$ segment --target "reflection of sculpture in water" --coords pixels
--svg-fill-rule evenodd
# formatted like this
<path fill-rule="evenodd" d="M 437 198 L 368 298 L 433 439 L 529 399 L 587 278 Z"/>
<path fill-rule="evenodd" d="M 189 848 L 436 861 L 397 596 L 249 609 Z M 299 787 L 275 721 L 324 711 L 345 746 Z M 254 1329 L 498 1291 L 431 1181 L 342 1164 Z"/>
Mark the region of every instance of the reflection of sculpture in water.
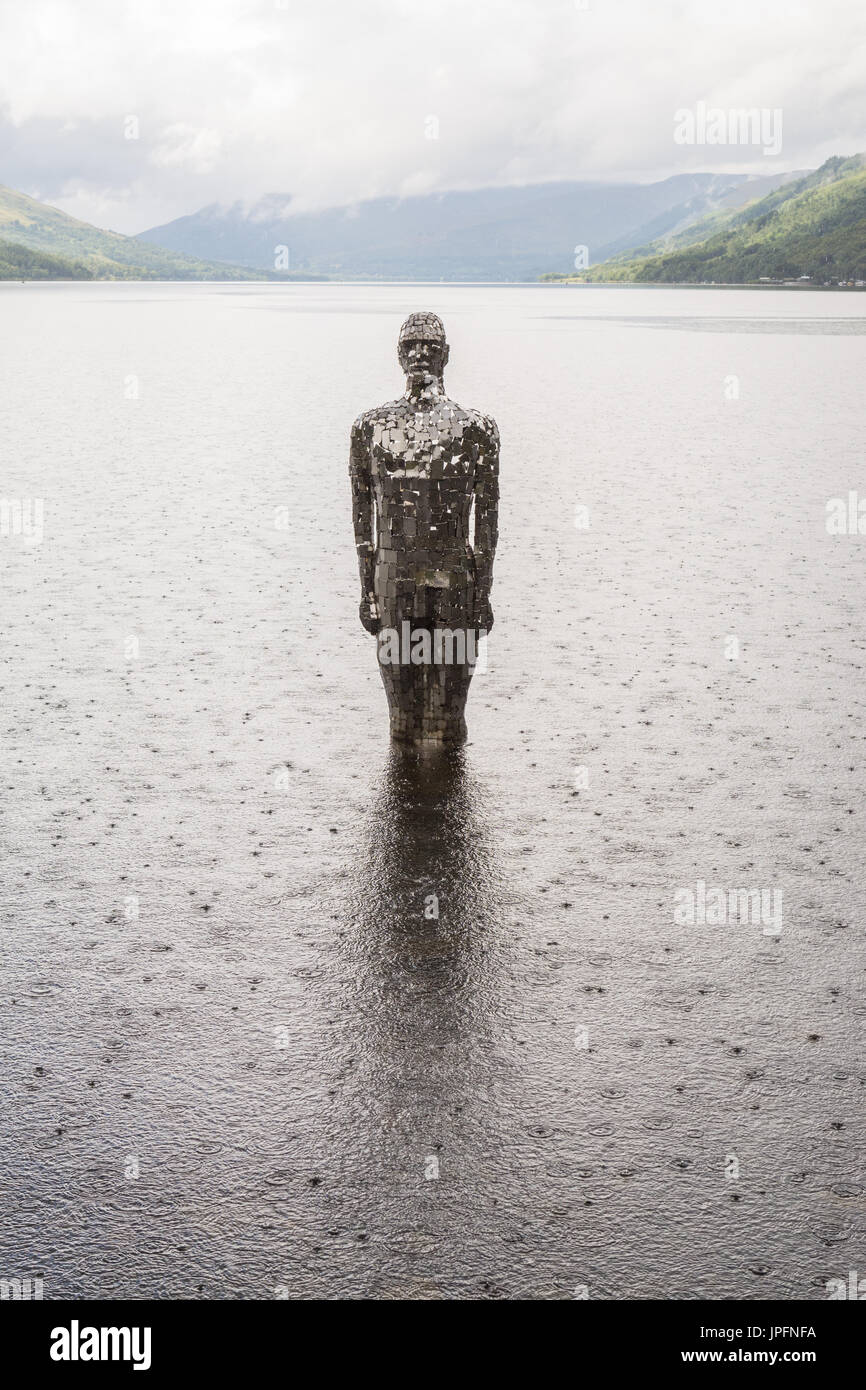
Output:
<path fill-rule="evenodd" d="M 356 829 L 355 861 L 342 879 L 341 932 L 337 940 L 341 971 L 331 1034 L 348 1077 L 335 1099 L 341 1107 L 340 1128 L 350 1132 L 355 1179 L 340 1186 L 340 1226 L 368 1226 L 371 1209 L 381 1214 L 382 1237 L 366 1297 L 410 1298 L 449 1297 L 450 1270 L 437 1268 L 436 1252 L 447 1249 L 455 1218 L 453 1204 L 432 1199 L 429 1179 L 463 1173 L 468 1209 L 490 1214 L 490 1196 L 509 1181 L 502 1155 L 512 1152 L 514 1113 L 497 1100 L 513 1086 L 513 1046 L 504 1045 L 524 1004 L 525 973 L 513 968 L 525 949 L 507 922 L 514 901 L 502 872 L 489 820 L 489 789 L 475 776 L 463 750 L 436 753 L 392 744 Z M 386 1234 L 384 1223 L 392 1218 L 396 1228 Z"/>
<path fill-rule="evenodd" d="M 491 631 L 490 591 L 497 536 L 499 440 L 494 420 L 475 411 L 463 409 L 444 394 L 443 373 L 450 354 L 441 320 L 435 314 L 415 313 L 403 323 L 397 353 L 408 383 L 403 397 L 362 414 L 352 427 L 350 466 L 355 534 L 361 581 L 360 617 L 364 628 L 378 637 L 379 662 L 389 704 L 391 739 L 404 744 L 449 748 L 464 742 L 466 735 L 464 711 L 480 633 Z M 474 549 L 468 539 L 474 502 Z"/>
<path fill-rule="evenodd" d="M 417 941 L 419 927 L 430 932 L 432 919 L 425 909 L 426 897 L 433 892 L 441 902 L 442 919 L 437 930 L 459 939 L 466 950 L 476 934 L 497 920 L 494 889 L 497 879 L 483 813 L 484 794 L 465 764 L 466 753 L 456 750 L 433 755 L 396 746 L 389 750 L 383 776 L 369 805 L 363 861 L 352 879 L 358 902 L 354 914 L 366 923 L 367 932 L 407 933 Z"/>
<path fill-rule="evenodd" d="M 495 861 L 484 810 L 484 790 L 467 769 L 460 751 L 435 756 L 394 746 L 389 751 L 386 765 L 364 818 L 358 862 L 349 879 L 346 916 L 352 923 L 351 1017 L 358 1067 L 377 1077 L 381 1103 L 394 1098 L 411 1077 L 416 1108 L 425 1101 L 436 1110 L 455 1102 L 468 1076 L 473 1080 L 490 1067 L 486 1021 L 496 1012 L 498 993 L 508 984 L 495 974 L 505 909 L 502 878 Z M 454 1052 L 460 1052 L 463 1077 L 459 1086 L 454 1071 Z"/>

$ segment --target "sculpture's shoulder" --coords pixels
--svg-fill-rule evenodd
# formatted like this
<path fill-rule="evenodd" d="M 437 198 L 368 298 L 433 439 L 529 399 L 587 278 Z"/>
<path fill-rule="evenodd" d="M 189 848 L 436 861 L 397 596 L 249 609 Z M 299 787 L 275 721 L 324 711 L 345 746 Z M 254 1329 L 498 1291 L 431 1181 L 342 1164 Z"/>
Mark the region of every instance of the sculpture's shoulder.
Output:
<path fill-rule="evenodd" d="M 476 409 L 463 406 L 449 397 L 442 397 L 439 408 L 440 413 L 450 424 L 454 430 L 459 430 L 480 442 L 488 444 L 493 439 L 498 445 L 499 435 L 495 420 L 490 416 Z"/>
<path fill-rule="evenodd" d="M 376 426 L 381 426 L 391 422 L 396 422 L 399 417 L 405 413 L 405 400 L 401 398 L 371 408 L 361 413 L 354 421 L 352 427 L 352 436 L 367 440 Z"/>
<path fill-rule="evenodd" d="M 499 431 L 496 422 L 492 416 L 475 409 L 468 409 L 463 412 L 467 419 L 467 427 L 478 439 L 481 444 L 487 448 L 494 447 L 498 449 L 500 441 Z"/>

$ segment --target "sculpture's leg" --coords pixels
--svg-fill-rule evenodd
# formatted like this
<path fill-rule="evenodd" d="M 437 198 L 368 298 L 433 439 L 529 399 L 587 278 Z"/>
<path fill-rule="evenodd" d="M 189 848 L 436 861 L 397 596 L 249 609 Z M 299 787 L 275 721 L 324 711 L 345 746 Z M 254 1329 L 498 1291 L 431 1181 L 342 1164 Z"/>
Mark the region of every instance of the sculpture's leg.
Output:
<path fill-rule="evenodd" d="M 469 622 L 471 618 L 473 594 L 472 577 L 464 566 L 450 572 L 449 586 L 429 590 L 431 644 L 435 655 L 438 646 L 441 658 L 428 668 L 421 719 L 421 741 L 444 747 L 457 747 L 467 738 L 465 707 L 474 667 L 467 657 L 475 655 L 471 648 Z"/>
<path fill-rule="evenodd" d="M 418 577 L 434 579 L 432 583 L 414 583 L 405 579 L 382 585 L 379 602 L 383 626 L 399 634 L 402 643 L 404 621 L 411 632 L 428 631 L 431 657 L 437 654 L 437 631 L 441 636 L 440 659 L 414 664 L 379 662 L 388 702 L 391 738 L 396 742 L 417 747 L 457 747 L 466 740 L 465 704 L 475 664 L 466 657 L 475 655 L 470 644 L 470 624 L 474 599 L 474 577 L 470 569 L 463 565 Z"/>
<path fill-rule="evenodd" d="M 416 731 L 415 691 L 417 667 L 389 661 L 380 661 L 380 672 L 388 701 L 391 739 L 399 743 L 413 745 L 417 742 Z M 402 642 L 404 621 L 408 621 L 411 628 L 415 626 L 416 590 L 412 582 L 404 578 L 395 579 L 393 567 L 382 565 L 379 572 L 378 598 L 382 627 L 396 634 L 398 641 Z"/>

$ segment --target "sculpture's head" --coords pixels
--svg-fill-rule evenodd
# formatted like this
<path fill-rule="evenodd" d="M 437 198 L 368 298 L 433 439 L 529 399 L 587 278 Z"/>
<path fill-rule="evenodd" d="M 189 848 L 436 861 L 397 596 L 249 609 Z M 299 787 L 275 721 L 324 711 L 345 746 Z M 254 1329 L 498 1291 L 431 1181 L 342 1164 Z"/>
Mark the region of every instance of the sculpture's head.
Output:
<path fill-rule="evenodd" d="M 398 344 L 398 357 L 409 385 L 422 386 L 433 380 L 441 381 L 449 356 L 449 350 L 442 321 L 436 314 L 425 312 L 418 312 L 409 315 L 401 327 Z"/>

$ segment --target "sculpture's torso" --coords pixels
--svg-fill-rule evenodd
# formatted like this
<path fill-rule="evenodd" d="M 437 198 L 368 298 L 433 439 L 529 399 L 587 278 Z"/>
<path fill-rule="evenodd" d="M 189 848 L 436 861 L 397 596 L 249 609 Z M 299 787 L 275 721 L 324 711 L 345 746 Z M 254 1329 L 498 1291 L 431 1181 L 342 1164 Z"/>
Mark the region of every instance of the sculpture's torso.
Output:
<path fill-rule="evenodd" d="M 364 413 L 358 423 L 368 456 L 378 521 L 378 551 L 400 552 L 403 559 L 410 557 L 422 568 L 430 561 L 470 560 L 469 524 L 478 455 L 489 441 L 491 426 L 480 413 L 464 409 L 443 395 L 427 407 L 402 398 Z"/>

